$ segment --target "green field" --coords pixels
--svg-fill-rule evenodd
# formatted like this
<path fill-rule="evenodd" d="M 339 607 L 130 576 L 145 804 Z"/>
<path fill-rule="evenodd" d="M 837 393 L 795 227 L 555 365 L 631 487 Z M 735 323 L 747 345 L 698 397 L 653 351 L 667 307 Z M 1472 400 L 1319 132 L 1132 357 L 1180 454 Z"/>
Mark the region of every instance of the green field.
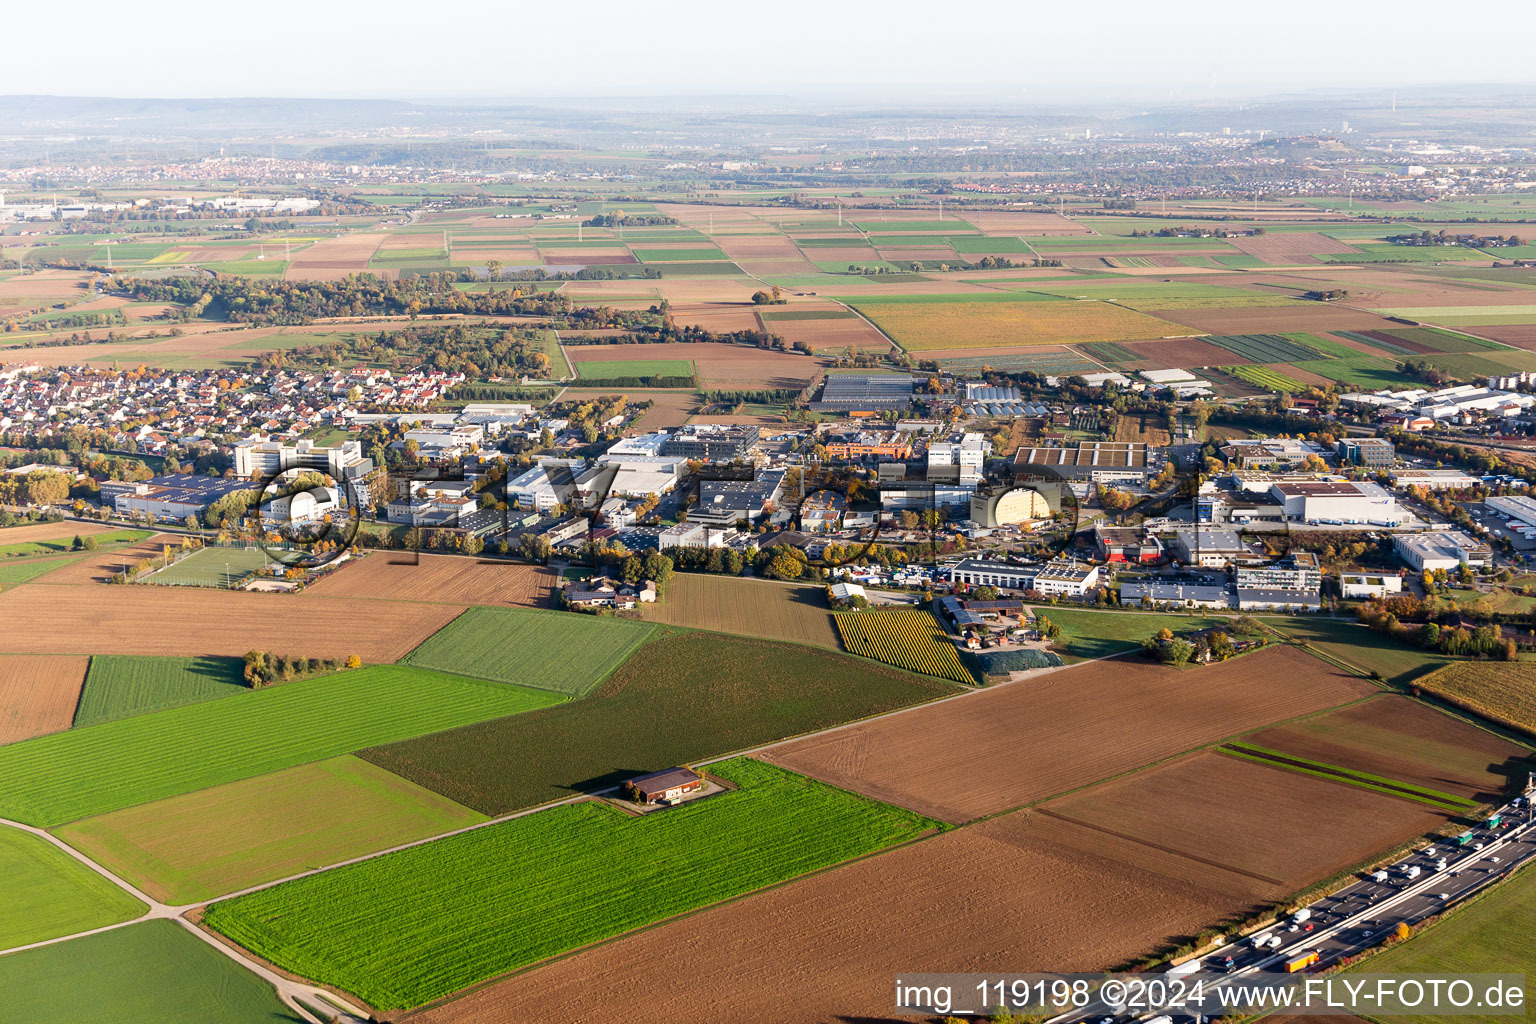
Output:
<path fill-rule="evenodd" d="M 171 920 L 154 920 L 38 949 L 0 957 L 0 984 L 8 1020 L 30 1024 L 207 1024 L 301 1024 L 303 1018 L 286 1009 L 271 986 Z"/>
<path fill-rule="evenodd" d="M 643 263 L 714 261 L 727 261 L 726 253 L 716 248 L 689 248 L 667 249 L 643 248 L 633 247 L 631 251 L 637 259 Z"/>
<path fill-rule="evenodd" d="M 1405 684 L 1432 670 L 1451 663 L 1453 659 L 1443 655 L 1407 646 L 1354 622 L 1318 616 L 1264 618 L 1264 622 L 1290 638 L 1305 640 L 1331 658 L 1356 667 L 1366 673 L 1377 671 L 1386 681 Z"/>
<path fill-rule="evenodd" d="M 540 708 L 558 699 L 545 692 L 402 666 L 378 666 L 293 682 L 232 697 L 89 726 L 0 747 L 0 816 L 47 827 L 354 751 L 361 748 Z"/>
<path fill-rule="evenodd" d="M 343 756 L 125 809 L 57 828 L 56 835 L 156 899 L 176 905 L 203 901 L 322 865 L 334 863 L 487 820 L 481 815 L 358 758 Z"/>
<path fill-rule="evenodd" d="M 131 920 L 148 910 L 145 905 L 41 837 L 9 827 L 0 827 L 0 880 L 4 880 L 0 898 L 0 950 Z"/>
<path fill-rule="evenodd" d="M 649 624 L 563 612 L 473 606 L 426 640 L 402 661 L 423 668 L 516 684 L 573 696 L 584 693 L 626 659 L 653 631 Z"/>
<path fill-rule="evenodd" d="M 417 1006 L 483 980 L 608 937 L 906 841 L 939 825 L 914 813 L 869 800 L 759 762 L 739 758 L 709 769 L 739 789 L 637 818 L 599 802 L 567 805 L 215 904 L 208 909 L 205 923 L 279 966 L 354 993 L 381 1009 Z"/>
<path fill-rule="evenodd" d="M 501 719 L 361 752 L 360 756 L 475 809 L 492 815 L 614 785 L 637 773 L 724 754 L 958 692 L 956 686 L 807 646 L 706 632 L 667 633 L 648 644 L 587 698 L 522 716 Z"/>
<path fill-rule="evenodd" d="M 632 360 L 594 360 L 574 363 L 581 379 L 602 380 L 626 377 L 658 376 L 692 378 L 695 371 L 691 360 L 648 359 Z"/>
<path fill-rule="evenodd" d="M 5 545 L 0 545 L 0 559 L 25 557 L 36 555 L 67 553 L 74 549 L 74 535 L 51 540 L 27 542 Z M 118 543 L 135 542 L 149 537 L 152 533 L 142 530 L 121 529 L 96 533 L 91 535 L 99 548 Z"/>
<path fill-rule="evenodd" d="M 76 728 L 168 708 L 249 692 L 242 678 L 243 663 L 240 659 L 221 657 L 151 657 L 108 655 L 93 655 L 74 718 Z"/>
<path fill-rule="evenodd" d="M 1277 392 L 1297 393 L 1306 391 L 1309 386 L 1266 366 L 1250 364 L 1242 364 L 1221 367 L 1222 372 L 1256 386 Z"/>
<path fill-rule="evenodd" d="M 1396 363 L 1392 360 L 1364 355 L 1358 355 L 1348 358 L 1337 358 L 1296 360 L 1291 363 L 1298 368 L 1338 382 L 1349 388 L 1368 390 L 1417 386 L 1419 382 L 1397 371 Z"/>
<path fill-rule="evenodd" d="M 81 559 L 77 557 L 51 557 L 47 558 L 17 560 L 8 562 L 0 562 L 0 584 L 11 583 L 23 583 L 66 565 L 72 564 Z"/>
<path fill-rule="evenodd" d="M 1162 613 L 1120 612 L 1101 612 L 1053 607 L 1036 607 L 1035 612 L 1062 627 L 1062 638 L 1067 648 L 1062 659 L 1069 664 L 1086 659 L 1098 658 L 1138 649 L 1143 641 L 1166 627 L 1177 635 L 1219 625 L 1228 620 L 1200 615 L 1182 615 Z"/>
<path fill-rule="evenodd" d="M 150 575 L 141 582 L 158 585 L 228 587 L 275 562 L 263 547 L 225 547 L 215 546 L 197 550 L 164 569 Z"/>
<path fill-rule="evenodd" d="M 1370 972 L 1428 974 L 1442 977 L 1471 972 L 1505 972 L 1526 974 L 1526 1005 L 1536 993 L 1531 981 L 1536 978 L 1536 945 L 1529 940 L 1536 931 L 1536 871 L 1527 865 L 1508 880 L 1449 914 L 1414 937 L 1368 959 L 1359 969 Z M 1511 1021 L 1513 1017 L 1487 1014 L 1456 1016 L 1456 1021 L 1466 1024 L 1494 1024 Z M 1402 1024 L 1443 1024 L 1447 1016 L 1394 1016 L 1389 1019 Z"/>
<path fill-rule="evenodd" d="M 1253 334 L 1249 335 L 1206 336 L 1202 340 L 1257 363 L 1290 362 L 1315 359 L 1323 354 L 1283 334 Z"/>

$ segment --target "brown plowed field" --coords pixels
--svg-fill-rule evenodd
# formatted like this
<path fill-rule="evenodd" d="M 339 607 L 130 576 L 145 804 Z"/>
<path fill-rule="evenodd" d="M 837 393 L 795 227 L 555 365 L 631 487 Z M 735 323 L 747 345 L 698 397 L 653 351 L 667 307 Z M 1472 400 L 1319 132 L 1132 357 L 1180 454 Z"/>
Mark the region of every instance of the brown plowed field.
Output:
<path fill-rule="evenodd" d="M 1198 339 L 1175 339 L 1141 342 L 1120 342 L 1121 346 L 1134 352 L 1144 360 L 1163 368 L 1185 368 L 1209 366 L 1243 364 L 1251 361 L 1232 352 Z"/>
<path fill-rule="evenodd" d="M 749 303 L 681 303 L 673 306 L 673 319 L 685 326 L 695 326 L 716 332 L 727 332 L 741 330 L 760 330 L 756 314 L 756 307 Z"/>
<path fill-rule="evenodd" d="M 71 726 L 89 660 L 83 656 L 0 656 L 0 744 L 9 743 L 48 733 L 65 730 Z"/>
<path fill-rule="evenodd" d="M 840 317 L 826 320 L 802 320 L 770 321 L 768 325 L 772 332 L 782 337 L 791 345 L 797 342 L 805 342 L 813 351 L 852 348 L 870 351 L 889 351 L 892 345 L 877 329 L 861 318 Z"/>
<path fill-rule="evenodd" d="M 645 607 L 644 618 L 648 621 L 804 643 L 834 649 L 842 649 L 821 587 L 787 585 L 765 581 L 694 574 L 676 574 L 672 580 L 662 601 Z"/>
<path fill-rule="evenodd" d="M 315 243 L 292 257 L 284 273 L 284 280 L 339 280 L 350 274 L 365 271 L 379 246 L 390 236 L 380 233 L 349 234 L 338 238 L 325 239 Z"/>
<path fill-rule="evenodd" d="M 775 748 L 764 759 L 833 784 L 955 823 L 1030 803 L 1261 725 L 1338 705 L 1375 691 L 1373 687 L 1291 647 L 1279 646 L 1232 661 L 1186 671 L 1163 668 L 1136 656 L 1098 661 L 943 703 L 920 714 L 902 714 Z"/>
<path fill-rule="evenodd" d="M 407 1018 L 413 1024 L 605 1024 L 675 1024 L 680 1021 L 749 1022 L 756 1024 L 893 1024 L 891 983 L 897 971 L 1071 971 L 1104 969 L 1257 904 L 1259 883 L 1240 875 L 1126 842 L 1046 815 L 1016 813 L 958 830 L 656 927 L 518 975 Z"/>
<path fill-rule="evenodd" d="M 1317 254 L 1354 254 L 1359 251 L 1346 244 L 1318 233 L 1308 232 L 1278 232 L 1252 237 L 1237 237 L 1228 240 L 1239 250 L 1271 263 L 1282 264 L 1299 262 L 1306 263 L 1315 262 L 1311 257 Z"/>
<path fill-rule="evenodd" d="M 1527 771 L 1536 770 L 1528 748 L 1501 738 L 1404 696 L 1384 694 L 1365 703 L 1306 720 L 1266 729 L 1245 739 L 1261 746 L 1395 780 L 1471 798 L 1490 800 L 1502 793 L 1512 778 L 1523 783 Z"/>
<path fill-rule="evenodd" d="M 743 345 L 701 342 L 695 343 L 567 346 L 566 351 L 573 363 L 637 360 L 685 360 L 693 362 L 700 381 L 705 387 L 722 389 L 801 388 L 821 369 L 821 362 L 810 356 L 759 349 Z M 637 389 L 635 398 L 643 397 Z"/>
<path fill-rule="evenodd" d="M 1382 850 L 1412 839 L 1445 823 L 1446 817 L 1419 803 L 1204 751 L 1046 804 L 1039 811 L 1154 850 L 1231 870 L 1253 879 L 1265 899 L 1277 900 L 1317 880 L 1343 871 Z"/>
<path fill-rule="evenodd" d="M 1536 324 L 1524 324 L 1522 325 L 1496 325 L 1480 326 L 1473 329 L 1477 335 L 1488 338 L 1516 347 L 1536 352 Z"/>
<path fill-rule="evenodd" d="M 1302 383 L 1322 387 L 1332 383 L 1328 378 L 1288 363 L 1267 364 L 1273 371 L 1298 381 Z"/>
<path fill-rule="evenodd" d="M 697 393 L 689 390 L 641 389 L 586 389 L 570 388 L 562 393 L 563 399 L 574 401 L 582 399 L 623 395 L 633 404 L 652 402 L 651 407 L 643 411 L 637 423 L 640 430 L 652 430 L 662 427 L 681 426 L 696 412 L 700 404 Z"/>
<path fill-rule="evenodd" d="M 254 648 L 308 657 L 343 658 L 355 652 L 368 664 L 396 661 L 463 610 L 463 605 L 261 594 L 176 587 L 25 584 L 0 592 L 0 620 L 6 623 L 0 642 L 7 653 L 112 653 L 154 655 L 240 655 Z"/>
<path fill-rule="evenodd" d="M 179 545 L 181 539 L 170 535 L 158 534 L 138 543 L 113 550 L 94 552 L 35 579 L 32 583 L 59 584 L 110 583 L 114 575 L 143 559 L 162 556 L 166 544 Z"/>
<path fill-rule="evenodd" d="M 310 587 L 305 596 L 318 597 L 369 598 L 391 600 L 501 605 L 547 608 L 559 575 L 550 569 L 516 564 L 490 564 L 471 557 L 422 553 L 416 565 L 411 553 L 380 551 L 352 561 Z"/>
<path fill-rule="evenodd" d="M 1294 305 L 1274 307 L 1223 309 L 1186 309 L 1148 310 L 1151 315 L 1205 332 L 1218 335 L 1264 333 L 1274 333 L 1380 329 L 1393 326 L 1387 318 L 1329 303 L 1298 302 Z"/>
<path fill-rule="evenodd" d="M 963 219 L 988 235 L 1010 236 L 1015 235 L 1074 235 L 1091 234 L 1093 229 L 1052 213 L 995 211 L 979 212 L 966 211 Z"/>

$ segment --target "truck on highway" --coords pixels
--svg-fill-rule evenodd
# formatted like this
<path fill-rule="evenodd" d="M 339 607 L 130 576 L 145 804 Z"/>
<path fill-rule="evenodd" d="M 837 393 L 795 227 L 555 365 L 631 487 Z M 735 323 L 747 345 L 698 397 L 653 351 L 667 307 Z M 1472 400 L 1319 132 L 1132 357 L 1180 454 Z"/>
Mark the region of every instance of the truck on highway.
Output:
<path fill-rule="evenodd" d="M 1170 967 L 1165 974 L 1170 977 L 1179 977 L 1197 972 L 1201 966 L 1201 962 L 1199 958 L 1195 958 L 1178 965 Z"/>
<path fill-rule="evenodd" d="M 1379 883 L 1387 883 L 1390 874 L 1385 869 L 1375 871 L 1371 877 L 1374 882 Z"/>
<path fill-rule="evenodd" d="M 1410 865 L 1404 869 L 1404 874 L 1407 879 L 1412 879 L 1417 878 L 1421 871 L 1420 867 L 1417 865 Z"/>
<path fill-rule="evenodd" d="M 1475 837 L 1475 833 L 1471 830 L 1467 830 L 1455 837 L 1456 843 L 1460 846 L 1465 846 L 1472 842 Z"/>
<path fill-rule="evenodd" d="M 1304 907 L 1296 911 L 1292 916 L 1292 922 L 1299 924 L 1308 920 L 1312 915 L 1311 909 Z"/>
<path fill-rule="evenodd" d="M 1503 820 L 1503 814 L 1496 814 L 1488 819 L 1485 826 L 1491 829 L 1499 827 Z"/>
<path fill-rule="evenodd" d="M 1285 968 L 1288 973 L 1296 973 L 1318 963 L 1320 958 L 1317 950 L 1295 955 L 1285 960 Z"/>

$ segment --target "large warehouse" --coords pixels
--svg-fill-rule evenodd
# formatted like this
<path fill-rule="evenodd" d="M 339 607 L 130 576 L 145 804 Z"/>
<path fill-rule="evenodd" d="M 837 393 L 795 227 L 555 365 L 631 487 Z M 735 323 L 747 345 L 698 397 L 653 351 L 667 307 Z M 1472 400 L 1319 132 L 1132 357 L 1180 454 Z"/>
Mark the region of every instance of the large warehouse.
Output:
<path fill-rule="evenodd" d="M 1286 519 L 1316 524 L 1353 524 L 1383 526 L 1396 526 L 1405 518 L 1395 499 L 1380 486 L 1372 483 L 1349 481 L 1276 482 L 1271 489 L 1272 498 L 1282 507 Z"/>
<path fill-rule="evenodd" d="M 137 482 L 107 481 L 102 483 L 100 493 L 103 500 L 111 499 L 117 512 L 123 515 L 144 514 L 154 521 L 180 521 L 191 515 L 199 515 L 221 497 L 237 490 L 256 490 L 248 481 L 184 474 L 173 474 L 154 477 L 147 481 Z"/>
<path fill-rule="evenodd" d="M 1014 466 L 1015 474 L 1048 471 L 1068 480 L 1089 481 L 1106 484 L 1119 482 L 1136 483 L 1143 482 L 1149 477 L 1147 444 L 1137 442 L 1084 442 L 1069 447 L 1021 447 L 1015 455 Z"/>
<path fill-rule="evenodd" d="M 1512 521 L 1517 520 L 1526 526 L 1536 526 L 1536 498 L 1525 496 L 1500 497 L 1496 496 L 1488 498 L 1485 502 L 1486 507 L 1509 516 Z"/>

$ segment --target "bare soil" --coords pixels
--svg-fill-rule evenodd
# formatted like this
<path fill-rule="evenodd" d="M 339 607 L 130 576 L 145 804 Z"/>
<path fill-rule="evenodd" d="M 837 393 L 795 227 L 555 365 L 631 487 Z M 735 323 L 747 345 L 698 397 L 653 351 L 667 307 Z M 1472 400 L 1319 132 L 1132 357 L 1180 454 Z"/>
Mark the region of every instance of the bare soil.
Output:
<path fill-rule="evenodd" d="M 67 729 L 71 726 L 89 660 L 83 656 L 0 656 L 0 745 Z"/>
<path fill-rule="evenodd" d="M 1290 647 L 1276 647 L 1224 663 L 1185 670 L 1164 668 L 1135 655 L 1094 662 L 1001 687 L 913 714 L 899 715 L 773 749 L 764 759 L 833 784 L 955 823 L 1034 802 L 1262 725 L 1348 702 L 1375 691 L 1369 684 Z"/>
<path fill-rule="evenodd" d="M 347 564 L 310 587 L 307 596 L 497 605 L 547 608 L 559 574 L 541 567 L 508 563 L 491 563 L 464 556 L 422 553 L 418 557 L 410 552 L 377 551 Z"/>

